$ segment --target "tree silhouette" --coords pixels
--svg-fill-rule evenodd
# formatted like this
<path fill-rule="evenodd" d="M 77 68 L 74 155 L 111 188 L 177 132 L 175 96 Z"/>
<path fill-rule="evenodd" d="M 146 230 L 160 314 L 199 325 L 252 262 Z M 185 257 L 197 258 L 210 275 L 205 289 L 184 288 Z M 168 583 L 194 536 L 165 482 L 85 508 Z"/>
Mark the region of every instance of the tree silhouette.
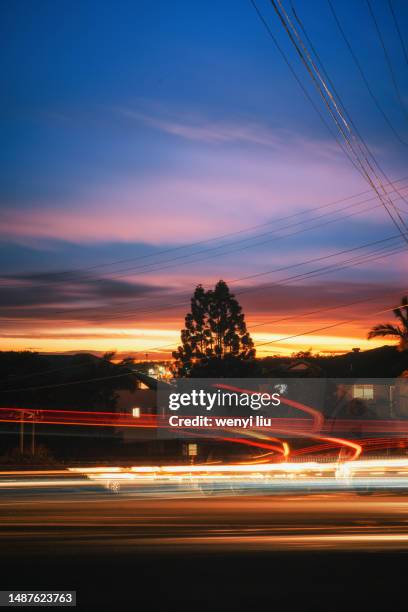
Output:
<path fill-rule="evenodd" d="M 403 351 L 408 350 L 408 300 L 407 296 L 404 296 L 401 301 L 401 306 L 393 310 L 394 315 L 399 321 L 401 325 L 395 325 L 387 323 L 375 325 L 368 334 L 368 339 L 379 337 L 391 337 L 399 340 L 398 350 Z"/>
<path fill-rule="evenodd" d="M 224 281 L 220 280 L 213 290 L 206 291 L 201 285 L 197 285 L 191 300 L 191 311 L 185 316 L 185 327 L 181 332 L 181 339 L 182 345 L 173 354 L 175 361 L 175 370 L 179 376 L 210 375 L 221 375 L 239 370 L 238 363 L 247 362 L 255 357 L 255 351 L 253 342 L 246 328 L 245 318 L 240 305 Z"/>

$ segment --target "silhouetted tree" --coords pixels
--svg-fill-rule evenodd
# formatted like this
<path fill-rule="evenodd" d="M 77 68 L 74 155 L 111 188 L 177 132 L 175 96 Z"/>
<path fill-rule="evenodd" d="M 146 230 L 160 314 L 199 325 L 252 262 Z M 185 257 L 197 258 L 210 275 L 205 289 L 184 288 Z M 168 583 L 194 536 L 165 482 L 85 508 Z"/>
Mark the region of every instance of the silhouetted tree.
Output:
<path fill-rule="evenodd" d="M 403 351 L 408 350 L 408 300 L 407 296 L 404 296 L 401 301 L 401 306 L 393 310 L 394 315 L 399 321 L 401 325 L 394 325 L 387 323 L 378 324 L 372 328 L 368 335 L 368 339 L 379 337 L 391 337 L 399 340 L 398 350 Z"/>
<path fill-rule="evenodd" d="M 255 356 L 254 344 L 246 328 L 245 318 L 240 305 L 224 281 L 220 280 L 213 290 L 206 291 L 201 285 L 197 286 L 191 300 L 191 311 L 185 316 L 185 327 L 181 332 L 181 339 L 182 345 L 173 354 L 175 361 L 175 370 L 179 376 L 193 376 L 242 375 L 240 364 L 251 361 Z"/>
<path fill-rule="evenodd" d="M 291 353 L 291 358 L 296 359 L 308 359 L 319 356 L 319 354 L 313 354 L 312 347 L 307 350 L 302 350 L 295 352 Z"/>

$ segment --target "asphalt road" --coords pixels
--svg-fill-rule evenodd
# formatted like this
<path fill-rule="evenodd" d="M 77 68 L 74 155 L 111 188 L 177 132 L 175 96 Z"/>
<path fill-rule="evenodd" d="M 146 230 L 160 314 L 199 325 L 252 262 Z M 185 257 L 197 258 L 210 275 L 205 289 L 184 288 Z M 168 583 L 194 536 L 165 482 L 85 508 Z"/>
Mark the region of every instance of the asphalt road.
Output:
<path fill-rule="evenodd" d="M 95 552 L 124 549 L 194 549 L 241 550 L 258 549 L 267 550 L 299 548 L 312 549 L 389 549 L 408 550 L 408 496 L 371 495 L 361 496 L 355 494 L 333 493 L 316 495 L 199 497 L 189 498 L 165 496 L 161 498 L 137 499 L 120 495 L 76 493 L 63 495 L 50 494 L 34 498 L 27 496 L 16 499 L 11 495 L 3 495 L 0 502 L 0 530 L 3 546 L 9 544 L 14 553 L 28 549 L 48 547 L 51 541 L 61 554 L 86 546 L 89 552 Z"/>
<path fill-rule="evenodd" d="M 265 609 L 283 606 L 285 610 L 381 609 L 392 604 L 403 610 L 408 606 L 408 597 L 405 592 L 405 568 L 408 561 L 408 497 L 383 495 L 362 496 L 339 493 L 321 495 L 139 499 L 104 494 L 80 493 L 68 495 L 21 496 L 17 498 L 10 493 L 3 493 L 0 502 L 1 588 L 73 589 L 78 591 L 78 607 L 82 610 L 153 610 L 210 608 L 218 610 Z"/>

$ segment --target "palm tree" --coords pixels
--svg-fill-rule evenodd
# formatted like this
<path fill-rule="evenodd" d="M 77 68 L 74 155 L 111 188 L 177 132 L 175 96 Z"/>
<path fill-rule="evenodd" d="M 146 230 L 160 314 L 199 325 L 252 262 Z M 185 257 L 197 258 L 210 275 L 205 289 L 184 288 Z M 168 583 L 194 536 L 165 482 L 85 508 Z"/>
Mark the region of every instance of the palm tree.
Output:
<path fill-rule="evenodd" d="M 375 325 L 368 334 L 368 339 L 379 337 L 392 337 L 399 340 L 398 350 L 403 351 L 408 350 L 408 297 L 404 296 L 401 301 L 401 306 L 392 311 L 399 321 L 401 325 L 393 325 L 388 323 Z"/>

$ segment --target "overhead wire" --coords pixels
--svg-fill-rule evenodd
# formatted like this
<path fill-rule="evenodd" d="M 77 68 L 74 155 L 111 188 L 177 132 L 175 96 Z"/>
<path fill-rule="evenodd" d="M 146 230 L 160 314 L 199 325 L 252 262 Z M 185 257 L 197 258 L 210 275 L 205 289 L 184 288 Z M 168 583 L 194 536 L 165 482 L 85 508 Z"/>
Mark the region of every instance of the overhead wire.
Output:
<path fill-rule="evenodd" d="M 354 212 L 350 214 L 337 218 L 326 220 L 310 227 L 302 227 L 298 230 L 282 236 L 276 236 L 273 240 L 275 241 L 326 226 L 358 215 L 368 210 L 372 211 L 374 208 L 378 208 L 382 205 L 379 204 L 374 207 Z M 86 312 L 94 313 L 96 309 L 106 309 L 105 305 L 99 306 L 77 307 L 76 308 L 54 309 L 53 314 L 58 317 L 62 315 L 71 314 L 77 315 L 88 313 Z M 235 249 L 222 253 L 222 255 L 228 254 L 233 252 L 242 251 L 257 246 L 269 243 L 269 239 L 253 245 L 241 246 Z M 219 254 L 204 257 L 187 263 L 193 263 L 200 262 L 204 260 L 219 256 Z M 153 295 L 148 298 L 150 303 L 155 300 L 163 301 L 163 294 L 157 297 Z M 116 310 L 118 306 L 129 306 L 129 300 L 115 305 Z M 9 320 L 14 317 L 3 316 L 3 318 Z M 128 311 L 120 311 L 119 317 Z M 184 301 L 175 304 L 175 306 L 184 304 Z M 235 279 L 227 282 L 236 282 L 240 279 Z M 150 307 L 148 311 L 154 311 L 154 307 Z M 48 314 L 44 312 L 41 317 L 43 318 Z M 105 313 L 102 318 L 106 319 L 108 315 Z M 133 308 L 131 312 L 137 312 L 137 309 Z M 166 268 L 171 266 L 163 266 L 161 270 Z M 291 226 L 300 225 L 297 222 Z M 186 300 L 190 295 L 186 294 Z M 351 208 L 349 205 L 344 208 Z M 326 216 L 322 215 L 318 218 Z M 298 265 L 304 264 L 304 262 Z M 263 273 L 259 273 L 261 276 Z"/>
<path fill-rule="evenodd" d="M 408 142 L 402 137 L 396 129 L 383 108 L 379 100 L 375 94 L 369 82 L 361 63 L 358 58 L 346 34 L 331 0 L 327 0 L 329 6 L 336 24 L 343 39 L 359 72 L 369 94 L 381 115 L 382 115 L 385 121 L 395 136 L 401 144 L 407 146 Z"/>
<path fill-rule="evenodd" d="M 294 9 L 292 3 L 292 9 L 295 17 L 313 53 L 334 93 L 342 107 L 342 111 L 345 115 L 349 123 L 356 133 L 364 148 L 364 150 L 360 148 L 365 158 L 366 154 L 370 157 L 380 173 L 384 178 L 387 184 L 393 184 L 388 175 L 381 166 L 376 157 L 370 149 L 358 128 L 352 118 L 351 115 L 326 69 L 321 58 L 310 39 L 302 22 Z M 390 202 L 403 226 L 407 228 L 404 221 L 401 217 L 399 208 L 395 206 L 395 202 L 391 198 L 391 194 L 386 191 L 381 180 L 380 182 L 383 194 L 390 198 Z M 341 30 L 340 23 L 338 19 L 331 0 L 328 0 L 329 4 L 337 24 Z M 402 195 L 398 188 L 393 185 L 395 191 L 407 205 L 408 201 L 405 195 Z M 377 180 L 380 180 L 378 176 L 374 170 Z"/>
<path fill-rule="evenodd" d="M 269 0 L 295 49 L 311 78 L 323 102 L 345 142 L 347 148 L 364 176 L 375 192 L 391 220 L 408 244 L 408 239 L 405 235 L 404 230 L 407 226 L 391 200 L 387 198 L 387 194 L 382 180 L 373 166 L 373 158 L 369 149 L 358 140 L 340 107 L 339 102 L 330 90 L 302 40 L 297 30 L 279 0 Z"/>
<path fill-rule="evenodd" d="M 0 389 L 0 393 L 15 393 L 28 391 L 32 391 L 70 386 L 95 382 L 131 376 L 139 372 L 134 370 L 127 373 L 98 377 L 84 380 L 70 381 L 63 383 L 57 383 L 45 385 L 8 389 Z M 295 334 L 288 336 L 257 344 L 257 346 L 263 346 L 284 341 L 290 339 L 307 335 L 339 326 L 352 322 L 358 321 L 361 319 L 349 319 L 343 321 L 337 322 L 333 324 L 313 329 L 306 332 Z M 393 306 L 393 307 L 370 313 L 369 316 L 373 316 L 394 310 L 400 306 Z"/>
<path fill-rule="evenodd" d="M 394 23 L 400 42 L 404 57 L 407 64 L 408 64 L 408 53 L 407 48 L 404 41 L 394 9 L 392 4 L 392 0 L 388 0 L 388 4 Z"/>
<path fill-rule="evenodd" d="M 383 36 L 373 9 L 370 0 L 366 0 L 367 7 L 373 21 L 376 33 L 381 45 L 385 59 L 398 102 L 403 113 L 406 119 L 408 120 L 408 112 L 405 106 L 404 102 L 393 67 Z"/>

